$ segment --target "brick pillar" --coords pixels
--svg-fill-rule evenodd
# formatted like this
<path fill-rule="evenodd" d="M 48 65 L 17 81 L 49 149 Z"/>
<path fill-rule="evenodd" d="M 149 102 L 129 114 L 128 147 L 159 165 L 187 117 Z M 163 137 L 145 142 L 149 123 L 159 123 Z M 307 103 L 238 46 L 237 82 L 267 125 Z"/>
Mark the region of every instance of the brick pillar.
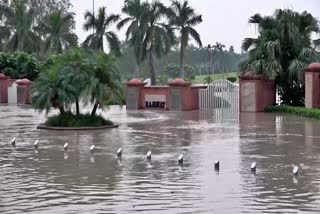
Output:
<path fill-rule="evenodd" d="M 30 80 L 26 79 L 16 80 L 17 87 L 17 91 L 18 95 L 17 96 L 18 100 L 18 104 L 31 104 L 31 94 L 30 89 L 31 91 L 32 82 Z"/>
<path fill-rule="evenodd" d="M 138 79 L 132 79 L 126 83 L 127 89 L 126 94 L 127 92 L 126 101 L 126 109 L 131 110 L 135 110 L 143 108 L 144 104 L 143 106 L 141 92 L 141 88 L 145 86 L 148 83 L 145 83 Z"/>
<path fill-rule="evenodd" d="M 305 108 L 320 108 L 320 63 L 311 63 L 305 70 Z"/>
<path fill-rule="evenodd" d="M 5 76 L 4 74 L 0 73 L 0 103 L 8 103 L 8 95 L 9 77 Z"/>
<path fill-rule="evenodd" d="M 254 75 L 254 72 L 248 72 L 244 75 L 240 76 L 240 112 L 263 112 L 266 107 L 274 105 L 276 102 L 276 86 L 274 80 L 266 80 L 260 75 Z"/>

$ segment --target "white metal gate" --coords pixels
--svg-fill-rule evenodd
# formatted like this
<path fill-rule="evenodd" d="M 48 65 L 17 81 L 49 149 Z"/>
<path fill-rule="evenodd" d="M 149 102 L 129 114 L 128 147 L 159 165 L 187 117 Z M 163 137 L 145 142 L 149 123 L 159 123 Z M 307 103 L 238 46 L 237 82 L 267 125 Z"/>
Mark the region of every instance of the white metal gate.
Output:
<path fill-rule="evenodd" d="M 202 110 L 217 110 L 215 109 L 225 110 L 225 109 L 231 112 L 238 113 L 239 111 L 239 86 L 234 84 L 231 82 L 227 80 L 217 80 L 208 85 L 209 86 L 205 89 L 200 89 L 199 96 L 199 109 Z"/>

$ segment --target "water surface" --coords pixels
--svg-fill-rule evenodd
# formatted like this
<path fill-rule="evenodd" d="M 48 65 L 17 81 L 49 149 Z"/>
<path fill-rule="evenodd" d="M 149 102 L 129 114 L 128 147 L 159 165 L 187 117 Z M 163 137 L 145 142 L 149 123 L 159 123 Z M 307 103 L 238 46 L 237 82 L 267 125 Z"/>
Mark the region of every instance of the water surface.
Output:
<path fill-rule="evenodd" d="M 44 116 L 26 107 L 0 106 L 0 213 L 7 213 L 225 213 L 320 213 L 319 187 L 320 183 L 320 125 L 319 121 L 286 115 L 268 114 L 242 114 L 238 118 L 228 112 L 173 112 L 127 111 L 116 106 L 103 114 L 121 125 L 118 129 L 93 131 L 53 131 L 37 130 L 35 126 L 45 120 Z M 299 165 L 301 169 L 299 177 L 292 177 L 292 165 Z M 253 161 L 257 162 L 257 171 L 255 175 L 250 172 L 250 165 Z M 123 156 L 120 161 L 115 154 L 119 147 L 123 147 Z M 184 165 L 180 167 L 177 160 L 180 153 L 184 153 Z M 213 165 L 215 160 L 220 160 L 220 171 L 216 172 Z M 153 153 L 151 162 L 146 161 L 146 154 L 149 149 Z M 9 141 L 14 137 L 17 139 L 16 148 L 11 148 Z M 93 143 L 97 148 L 94 155 L 90 155 L 89 148 Z M 39 140 L 39 151 L 34 151 L 33 145 L 34 140 Z M 69 142 L 69 151 L 65 154 L 63 147 L 64 142 Z"/>

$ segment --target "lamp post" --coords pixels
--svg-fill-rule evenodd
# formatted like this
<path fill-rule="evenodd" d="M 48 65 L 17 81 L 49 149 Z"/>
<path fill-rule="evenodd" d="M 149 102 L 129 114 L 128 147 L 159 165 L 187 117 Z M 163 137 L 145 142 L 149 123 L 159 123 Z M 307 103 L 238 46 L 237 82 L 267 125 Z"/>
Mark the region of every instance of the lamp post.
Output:
<path fill-rule="evenodd" d="M 93 35 L 95 32 L 94 26 L 95 18 L 95 0 L 91 1 L 93 2 Z"/>

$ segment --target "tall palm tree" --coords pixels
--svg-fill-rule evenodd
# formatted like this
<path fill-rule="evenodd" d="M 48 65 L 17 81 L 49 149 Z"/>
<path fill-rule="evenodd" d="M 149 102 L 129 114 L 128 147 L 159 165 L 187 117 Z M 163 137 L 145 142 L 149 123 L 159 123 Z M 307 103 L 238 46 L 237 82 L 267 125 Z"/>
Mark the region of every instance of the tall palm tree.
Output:
<path fill-rule="evenodd" d="M 218 69 L 220 73 L 224 73 L 223 66 L 224 68 L 224 61 L 225 55 L 224 51 L 225 45 L 219 42 L 215 42 L 217 43 L 211 47 L 215 50 L 214 51 L 216 56 L 216 62 Z"/>
<path fill-rule="evenodd" d="M 86 21 L 84 25 L 84 29 L 85 31 L 94 30 L 94 32 L 87 37 L 83 44 L 84 47 L 96 50 L 104 50 L 104 40 L 105 38 L 108 43 L 108 47 L 109 45 L 110 52 L 118 56 L 120 55 L 120 42 L 117 35 L 112 31 L 108 31 L 108 29 L 111 25 L 112 24 L 116 22 L 120 19 L 120 16 L 118 15 L 113 14 L 107 15 L 106 11 L 106 7 L 100 7 L 97 16 L 94 16 L 91 12 L 87 11 L 85 14 L 85 19 Z"/>
<path fill-rule="evenodd" d="M 136 39 L 136 40 L 132 39 L 133 35 L 139 28 L 141 24 L 141 21 L 144 15 L 145 11 L 148 7 L 148 3 L 144 2 L 143 4 L 140 0 L 125 0 L 125 3 L 123 9 L 122 7 L 122 12 L 127 15 L 127 17 L 121 20 L 117 25 L 118 30 L 122 29 L 125 25 L 129 25 L 126 31 L 126 40 L 129 41 L 129 45 L 133 47 L 135 53 L 137 64 L 136 74 L 138 78 L 140 75 L 141 53 L 141 38 L 140 40 Z"/>
<path fill-rule="evenodd" d="M 0 4 L 0 14 L 2 14 L 5 20 L 5 22 L 6 30 L 10 29 L 10 35 L 6 49 L 14 51 L 19 50 L 17 51 L 31 52 L 35 52 L 39 51 L 40 47 L 40 43 L 41 39 L 35 34 L 34 27 L 35 22 L 34 16 L 34 12 L 32 8 L 28 8 L 27 2 L 24 0 L 13 0 L 9 6 L 6 4 Z"/>
<path fill-rule="evenodd" d="M 190 38 L 194 39 L 197 44 L 202 48 L 202 44 L 199 33 L 194 29 L 194 27 L 202 22 L 202 15 L 198 15 L 196 14 L 194 9 L 190 7 L 187 0 L 186 0 L 182 3 L 178 1 L 174 0 L 172 3 L 171 9 L 170 7 L 169 12 L 170 25 L 174 26 L 179 30 L 180 38 L 180 77 L 184 79 L 184 65 L 185 67 L 184 60 L 184 53 L 186 48 L 187 48 Z"/>
<path fill-rule="evenodd" d="M 306 65 L 314 60 L 315 52 L 312 46 L 311 34 L 315 32 L 319 32 L 319 27 L 316 19 L 310 14 L 306 12 L 300 13 L 289 10 L 276 10 L 273 16 L 266 16 L 264 17 L 259 14 L 254 15 L 249 19 L 249 23 L 257 25 L 259 30 L 259 34 L 258 38 L 246 38 L 243 42 L 242 47 L 245 51 L 249 51 L 249 59 L 242 63 L 242 70 L 248 69 L 253 70 L 269 79 L 276 79 L 280 88 L 281 98 L 284 104 L 293 105 L 303 105 L 304 100 L 303 70 Z"/>
<path fill-rule="evenodd" d="M 44 44 L 45 50 L 50 50 L 54 53 L 61 54 L 63 50 L 68 48 L 77 46 L 77 41 L 78 39 L 76 34 L 72 32 L 72 28 L 74 20 L 74 13 L 65 13 L 61 11 L 55 11 L 46 17 L 45 21 L 42 21 L 38 28 L 41 32 L 41 33 L 45 38 Z"/>
<path fill-rule="evenodd" d="M 170 26 L 160 22 L 166 15 L 167 8 L 161 3 L 156 1 L 146 7 L 143 17 L 141 21 L 141 25 L 134 33 L 132 37 L 132 41 L 142 41 L 140 46 L 141 50 L 141 60 L 148 58 L 149 69 L 151 82 L 151 85 L 155 85 L 156 83 L 155 57 L 159 57 L 164 54 L 167 54 L 170 50 L 174 41 L 174 34 L 172 29 Z"/>

